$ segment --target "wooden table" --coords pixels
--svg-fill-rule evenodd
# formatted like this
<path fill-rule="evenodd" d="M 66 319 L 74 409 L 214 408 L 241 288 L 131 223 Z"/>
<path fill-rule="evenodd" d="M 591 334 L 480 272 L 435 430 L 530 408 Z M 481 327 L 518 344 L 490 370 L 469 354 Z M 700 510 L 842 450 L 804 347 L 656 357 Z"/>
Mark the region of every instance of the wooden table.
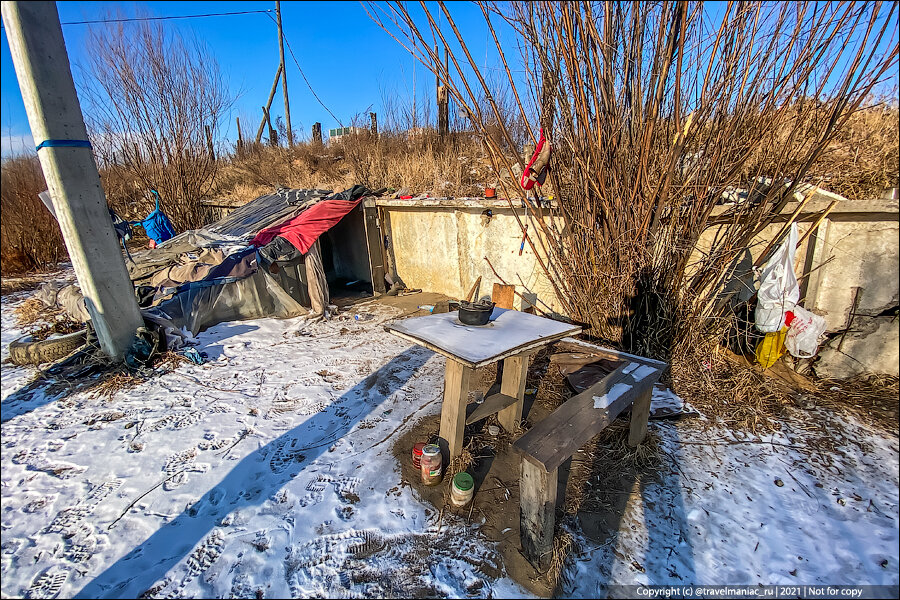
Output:
<path fill-rule="evenodd" d="M 543 346 L 555 341 L 581 332 L 581 327 L 517 311 L 495 308 L 488 324 L 484 326 L 467 326 L 459 321 L 457 311 L 408 319 L 385 326 L 386 331 L 432 350 L 447 357 L 445 375 L 440 434 L 442 448 L 448 452 L 449 459 L 458 455 L 462 452 L 464 426 L 497 412 L 500 424 L 508 431 L 514 431 L 521 420 L 527 369 L 529 357 Z M 500 393 L 489 396 L 466 418 L 466 408 L 471 377 L 475 369 L 500 361 L 504 361 Z"/>

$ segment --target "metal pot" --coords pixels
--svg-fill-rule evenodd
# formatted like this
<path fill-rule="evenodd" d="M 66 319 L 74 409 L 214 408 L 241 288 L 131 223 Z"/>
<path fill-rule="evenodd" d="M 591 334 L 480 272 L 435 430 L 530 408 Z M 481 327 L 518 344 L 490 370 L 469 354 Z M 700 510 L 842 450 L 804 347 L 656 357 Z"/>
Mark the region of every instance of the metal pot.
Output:
<path fill-rule="evenodd" d="M 477 303 L 464 302 L 460 302 L 458 314 L 460 322 L 467 325 L 480 326 L 486 325 L 489 321 L 496 303 L 481 302 Z"/>

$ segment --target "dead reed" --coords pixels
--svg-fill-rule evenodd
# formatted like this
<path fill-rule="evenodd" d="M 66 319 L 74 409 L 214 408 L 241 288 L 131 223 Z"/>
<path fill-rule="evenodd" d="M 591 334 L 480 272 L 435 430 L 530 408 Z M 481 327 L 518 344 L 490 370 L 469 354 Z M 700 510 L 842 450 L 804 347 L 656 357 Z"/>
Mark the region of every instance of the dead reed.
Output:
<path fill-rule="evenodd" d="M 845 411 L 865 422 L 873 423 L 887 431 L 896 433 L 900 414 L 900 379 L 895 376 L 857 376 L 849 379 L 841 380 L 822 379 L 816 382 L 817 386 L 815 397 L 816 405 L 826 407 L 836 411 Z"/>
<path fill-rule="evenodd" d="M 0 222 L 0 270 L 5 278 L 11 274 L 52 268 L 67 255 L 60 230 L 54 218 L 39 199 L 38 194 L 46 189 L 41 168 L 36 155 L 22 155 L 4 159 L 0 168 L 0 208 L 2 215 Z M 8 287 L 4 281 L 4 294 Z"/>
<path fill-rule="evenodd" d="M 18 327 L 25 327 L 47 319 L 49 310 L 42 301 L 34 297 L 27 299 L 14 309 Z M 53 314 L 59 314 L 61 311 L 57 311 Z"/>
<path fill-rule="evenodd" d="M 136 375 L 123 369 L 117 369 L 103 374 L 96 384 L 90 387 L 90 392 L 93 397 L 110 398 L 119 392 L 131 389 L 146 381 L 145 377 Z"/>

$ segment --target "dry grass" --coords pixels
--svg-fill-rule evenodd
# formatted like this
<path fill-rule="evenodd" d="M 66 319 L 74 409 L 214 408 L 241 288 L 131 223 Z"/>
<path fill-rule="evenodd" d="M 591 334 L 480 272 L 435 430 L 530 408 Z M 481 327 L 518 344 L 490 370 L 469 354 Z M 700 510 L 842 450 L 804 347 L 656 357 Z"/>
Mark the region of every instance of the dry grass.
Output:
<path fill-rule="evenodd" d="M 5 276 L 12 274 L 45 269 L 53 267 L 67 256 L 58 224 L 39 198 L 38 193 L 46 189 L 42 171 L 36 155 L 23 155 L 3 160 L 0 169 L 0 206 L 3 216 L 0 222 L 0 271 Z"/>
<path fill-rule="evenodd" d="M 27 291 L 32 291 L 39 287 L 45 280 L 43 276 L 39 275 L 35 276 L 9 277 L 0 277 L 0 295 L 4 295 Z"/>
<path fill-rule="evenodd" d="M 551 589 L 558 589 L 561 584 L 565 584 L 568 578 L 566 576 L 568 566 L 573 552 L 576 548 L 576 544 L 574 536 L 566 530 L 557 534 L 554 539 L 552 554 L 549 567 L 545 577 Z"/>
<path fill-rule="evenodd" d="M 814 173 L 823 179 L 823 186 L 852 200 L 866 200 L 878 198 L 884 189 L 897 186 L 900 170 L 900 111 L 897 106 L 878 105 L 858 111 L 851 116 L 846 124 L 838 131 L 814 169 Z"/>
<path fill-rule="evenodd" d="M 61 310 L 51 310 L 41 301 L 34 297 L 27 299 L 13 311 L 16 317 L 18 327 L 26 327 L 40 321 L 47 320 L 49 316 L 54 316 L 61 313 Z"/>
<path fill-rule="evenodd" d="M 472 451 L 477 443 L 479 448 L 481 445 L 481 440 L 473 437 L 469 441 L 459 454 L 451 459 L 450 463 L 445 471 L 445 479 L 452 482 L 452 479 L 458 474 L 466 471 L 475 462 L 475 457 Z"/>
<path fill-rule="evenodd" d="M 387 188 L 409 190 L 410 195 L 428 193 L 433 196 L 480 196 L 485 186 L 493 185 L 494 178 L 486 155 L 478 142 L 468 134 L 452 134 L 443 142 L 432 130 L 415 136 L 399 133 L 384 132 L 376 136 L 364 132 L 331 144 L 296 143 L 292 149 L 279 147 L 253 146 L 220 168 L 215 184 L 217 197 L 237 202 L 247 202 L 280 186 L 292 188 L 320 188 L 338 191 L 359 183 L 373 189 Z"/>
<path fill-rule="evenodd" d="M 825 379 L 817 381 L 817 390 L 814 398 L 817 405 L 836 411 L 845 411 L 865 422 L 872 423 L 888 431 L 896 433 L 900 411 L 897 406 L 900 402 L 900 379 L 895 376 L 858 376 L 853 378 L 842 380 L 833 380 Z"/>
<path fill-rule="evenodd" d="M 719 347 L 710 343 L 704 348 L 692 348 L 673 357 L 668 378 L 674 391 L 680 396 L 691 403 L 714 422 L 722 425 L 755 433 L 770 431 L 779 427 L 777 418 L 790 403 L 791 394 L 797 392 L 786 383 L 766 375 L 757 367 Z"/>
<path fill-rule="evenodd" d="M 84 329 L 85 325 L 65 317 L 64 319 L 55 321 L 44 326 L 30 333 L 33 340 L 38 341 L 44 340 L 54 334 L 63 335 L 71 334 Z"/>
<path fill-rule="evenodd" d="M 617 419 L 581 449 L 572 459 L 563 510 L 567 515 L 574 515 L 582 510 L 595 511 L 613 507 L 609 496 L 621 493 L 620 485 L 623 480 L 635 480 L 640 476 L 657 471 L 664 465 L 664 453 L 660 446 L 658 436 L 651 428 L 644 441 L 636 448 L 630 447 L 627 442 L 630 424 L 628 420 Z"/>
<path fill-rule="evenodd" d="M 98 383 L 91 388 L 91 393 L 93 397 L 110 398 L 120 391 L 131 389 L 144 382 L 146 378 L 135 375 L 123 369 L 119 369 L 105 373 Z"/>

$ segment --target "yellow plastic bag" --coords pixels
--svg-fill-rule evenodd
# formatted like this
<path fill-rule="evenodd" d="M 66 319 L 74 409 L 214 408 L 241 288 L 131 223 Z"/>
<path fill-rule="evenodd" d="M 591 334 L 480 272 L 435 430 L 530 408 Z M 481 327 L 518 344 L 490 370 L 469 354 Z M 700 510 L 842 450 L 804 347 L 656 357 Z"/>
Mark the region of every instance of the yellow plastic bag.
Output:
<path fill-rule="evenodd" d="M 757 361 L 764 369 L 771 367 L 785 352 L 785 341 L 789 327 L 784 327 L 776 332 L 767 333 L 763 339 L 757 346 L 755 353 Z"/>

